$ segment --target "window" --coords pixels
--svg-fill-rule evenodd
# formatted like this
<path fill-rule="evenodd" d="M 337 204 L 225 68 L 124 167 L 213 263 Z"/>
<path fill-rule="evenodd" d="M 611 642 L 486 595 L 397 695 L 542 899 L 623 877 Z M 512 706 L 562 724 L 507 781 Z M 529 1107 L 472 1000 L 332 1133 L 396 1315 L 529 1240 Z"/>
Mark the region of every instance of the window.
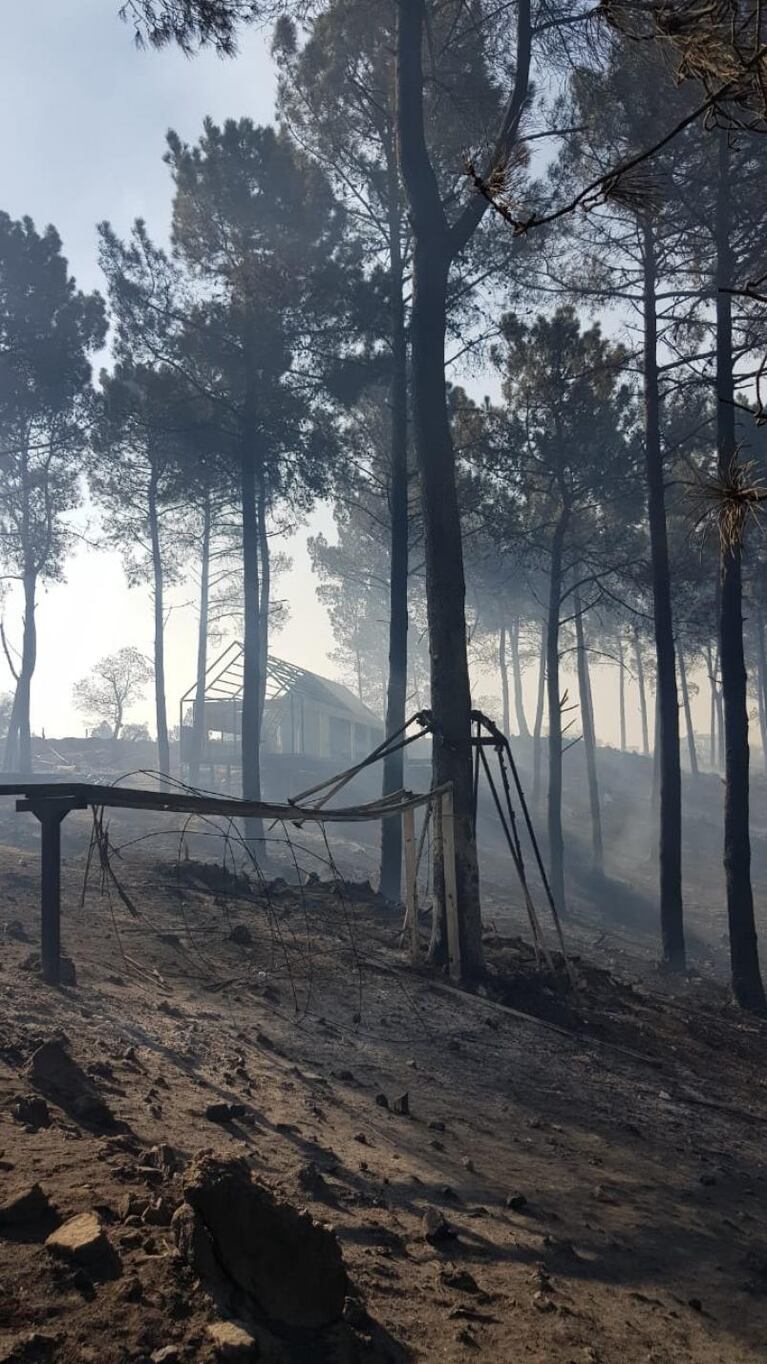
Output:
<path fill-rule="evenodd" d="M 351 725 L 349 721 L 330 716 L 329 725 L 329 738 L 330 756 L 334 758 L 351 759 Z"/>

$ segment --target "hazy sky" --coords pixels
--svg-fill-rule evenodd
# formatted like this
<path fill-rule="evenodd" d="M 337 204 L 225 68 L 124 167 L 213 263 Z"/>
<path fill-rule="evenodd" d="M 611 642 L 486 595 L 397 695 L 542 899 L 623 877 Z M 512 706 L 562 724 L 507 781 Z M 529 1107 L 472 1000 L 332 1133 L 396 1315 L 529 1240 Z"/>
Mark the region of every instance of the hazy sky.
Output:
<path fill-rule="evenodd" d="M 0 62 L 0 118 L 7 133 L 0 144 L 0 207 L 16 218 L 28 213 L 40 227 L 52 221 L 60 232 L 72 271 L 83 288 L 104 287 L 97 261 L 95 224 L 106 217 L 124 234 L 136 216 L 144 216 L 154 236 L 167 235 L 170 215 L 170 176 L 162 161 L 166 131 L 171 126 L 190 142 L 200 134 L 203 117 L 249 116 L 259 123 L 271 120 L 275 79 L 268 52 L 268 35 L 251 31 L 243 38 L 239 58 L 229 62 L 206 52 L 189 60 L 173 49 L 157 52 L 136 50 L 131 30 L 116 17 L 120 0 L 27 0 L 26 5 L 4 5 Z M 71 707 L 71 687 L 100 655 L 127 644 L 151 649 L 151 614 L 145 589 L 127 589 L 118 556 L 83 548 L 68 566 L 66 583 L 45 589 L 39 606 L 39 658 L 33 693 L 33 725 L 51 734 L 81 731 L 83 721 Z M 331 644 L 326 615 L 307 586 L 306 532 L 290 547 L 296 568 L 279 589 L 292 599 L 292 621 L 279 639 L 279 651 L 296 662 L 327 671 L 326 650 Z M 177 590 L 168 628 L 168 701 L 171 724 L 175 721 L 177 700 L 194 676 L 194 614 L 186 603 L 194 591 L 192 583 Z M 19 621 L 10 607 L 7 614 L 11 635 Z M 133 717 L 152 719 L 148 702 Z M 0 686 L 11 685 L 6 671 Z"/>
<path fill-rule="evenodd" d="M 219 121 L 229 116 L 269 121 L 273 112 L 274 76 L 268 52 L 268 35 L 247 32 L 236 60 L 223 60 L 205 53 L 188 60 L 173 48 L 159 52 L 136 50 L 130 29 L 118 20 L 119 0 L 27 0 L 26 4 L 5 4 L 0 51 L 0 124 L 6 131 L 0 146 L 0 207 L 16 217 L 29 213 L 40 227 L 52 221 L 60 232 L 72 271 L 83 288 L 103 287 L 97 262 L 95 224 L 106 217 L 124 235 L 137 215 L 145 218 L 153 235 L 163 237 L 169 229 L 170 179 L 162 160 L 166 130 L 171 126 L 190 142 L 198 136 L 205 114 Z M 129 644 L 151 651 L 151 610 L 146 589 L 127 589 L 118 556 L 83 547 L 67 567 L 67 582 L 44 589 L 39 606 L 39 654 L 33 694 L 33 726 L 52 735 L 82 731 L 83 721 L 71 706 L 72 684 L 103 654 Z M 289 544 L 295 567 L 278 585 L 291 607 L 291 622 L 274 642 L 275 652 L 299 664 L 332 673 L 326 654 L 332 643 L 327 616 L 317 601 L 309 575 L 305 528 Z M 178 699 L 194 677 L 195 617 L 189 603 L 195 588 L 191 581 L 175 591 L 168 627 L 167 693 L 170 723 L 176 723 Z M 597 681 L 596 696 L 600 737 L 614 742 L 618 732 L 613 671 Z M 19 638 L 18 617 L 11 606 L 5 611 L 11 637 Z M 152 720 L 149 700 L 131 718 Z M 310 529 L 329 525 L 327 512 L 319 511 Z M 479 683 L 481 693 L 498 690 L 493 679 Z M 639 740 L 631 705 L 630 740 Z M 529 676 L 529 706 L 533 707 L 534 676 Z M 12 679 L 0 673 L 0 688 L 9 688 Z"/>

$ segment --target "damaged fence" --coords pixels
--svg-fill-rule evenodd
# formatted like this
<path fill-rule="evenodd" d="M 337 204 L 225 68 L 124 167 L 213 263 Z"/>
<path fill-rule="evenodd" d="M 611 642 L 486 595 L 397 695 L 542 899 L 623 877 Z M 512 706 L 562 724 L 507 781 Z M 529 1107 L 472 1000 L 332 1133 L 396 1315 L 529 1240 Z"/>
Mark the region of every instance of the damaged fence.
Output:
<path fill-rule="evenodd" d="M 401 819 L 403 836 L 406 910 L 402 936 L 414 964 L 420 959 L 419 885 L 422 863 L 431 864 L 433 919 L 445 924 L 449 974 L 455 980 L 461 979 L 462 969 L 456 874 L 454 801 L 452 784 L 439 785 L 421 794 L 402 789 L 374 801 L 341 807 L 329 804 L 362 770 L 429 734 L 438 742 L 430 711 L 419 711 L 357 764 L 305 791 L 287 803 L 245 800 L 189 787 L 160 773 L 133 773 L 132 777 L 152 778 L 154 788 L 26 780 L 0 785 L 0 796 L 16 797 L 16 810 L 34 814 L 40 823 L 41 966 L 44 979 L 54 985 L 61 981 L 61 824 L 70 811 L 92 809 L 93 830 L 85 874 L 85 886 L 94 857 L 101 868 L 102 888 L 110 884 L 130 910 L 134 912 L 116 874 L 105 812 L 111 810 L 181 814 L 187 827 L 193 820 L 224 821 L 225 848 L 235 842 L 265 886 L 260 862 L 275 826 L 281 826 L 300 884 L 301 880 L 295 833 L 307 824 L 321 829 L 330 868 L 340 882 L 327 839 L 326 826 Z M 570 972 L 559 916 L 509 740 L 480 710 L 472 712 L 472 744 L 474 755 L 474 823 L 476 827 L 480 771 L 492 798 L 529 921 L 536 961 L 551 970 L 552 959 L 529 883 L 517 814 L 518 808 L 548 906 L 565 967 Z M 418 810 L 424 811 L 419 830 L 415 819 Z M 488 756 L 495 758 L 495 774 Z"/>
<path fill-rule="evenodd" d="M 443 888 L 450 975 L 460 979 L 461 964 L 456 887 L 453 799 L 452 786 L 446 785 L 422 794 L 404 792 L 372 802 L 343 808 L 248 801 L 195 791 L 180 785 L 153 789 L 73 783 L 42 783 L 31 780 L 0 786 L 0 797 L 16 797 L 16 810 L 36 815 L 41 827 L 40 871 L 41 959 L 43 977 L 49 984 L 59 984 L 61 977 L 61 824 L 71 811 L 91 808 L 94 816 L 94 836 L 90 855 L 97 848 L 103 869 L 108 872 L 109 849 L 104 837 L 104 811 L 114 809 L 179 814 L 188 817 L 220 818 L 228 822 L 257 820 L 283 826 L 289 841 L 288 828 L 299 829 L 306 824 L 320 825 L 379 821 L 384 818 L 402 818 L 406 853 L 407 929 L 413 955 L 418 953 L 415 828 L 415 811 L 426 807 L 420 847 L 433 809 L 440 829 L 438 852 L 441 875 L 434 880 Z M 240 837 L 240 845 L 254 857 L 248 838 Z"/>

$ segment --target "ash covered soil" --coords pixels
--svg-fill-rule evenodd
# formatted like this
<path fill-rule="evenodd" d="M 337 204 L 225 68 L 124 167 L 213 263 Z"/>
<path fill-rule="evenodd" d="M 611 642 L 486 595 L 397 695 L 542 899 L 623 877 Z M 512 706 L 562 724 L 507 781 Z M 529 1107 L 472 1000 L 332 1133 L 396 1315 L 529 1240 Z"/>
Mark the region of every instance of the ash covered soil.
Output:
<path fill-rule="evenodd" d="M 32 823 L 7 823 L 0 865 L 0 1361 L 182 1364 L 221 1359 L 280 1361 L 489 1360 L 512 1364 L 743 1364 L 767 1359 L 766 1025 L 736 1012 L 721 985 L 700 975 L 675 983 L 658 976 L 641 953 L 610 956 L 602 935 L 572 933 L 578 989 L 567 994 L 561 974 L 542 976 L 521 937 L 488 933 L 489 982 L 483 994 L 459 993 L 440 973 L 411 969 L 399 948 L 400 915 L 361 886 L 256 884 L 219 869 L 209 840 L 190 840 L 188 861 L 146 839 L 140 823 L 117 825 L 125 850 L 79 903 L 89 828 L 86 814 L 69 816 L 65 838 L 63 939 L 77 983 L 50 989 L 37 974 L 38 870 Z"/>

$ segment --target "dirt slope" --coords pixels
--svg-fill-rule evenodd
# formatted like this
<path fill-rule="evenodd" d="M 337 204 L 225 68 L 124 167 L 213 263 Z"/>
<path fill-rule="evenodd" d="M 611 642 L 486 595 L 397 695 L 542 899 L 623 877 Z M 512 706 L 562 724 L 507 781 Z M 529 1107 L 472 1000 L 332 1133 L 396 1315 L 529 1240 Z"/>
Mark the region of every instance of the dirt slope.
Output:
<path fill-rule="evenodd" d="M 767 1111 L 763 1060 L 767 1028 L 735 1015 L 717 986 L 628 984 L 582 962 L 574 1001 L 541 986 L 522 944 L 495 940 L 487 945 L 496 977 L 488 998 L 460 995 L 439 978 L 410 971 L 397 950 L 397 919 L 369 896 L 315 885 L 304 893 L 278 885 L 264 895 L 191 864 L 160 867 L 150 855 L 131 864 L 130 910 L 117 893 L 78 904 L 80 866 L 65 869 L 65 949 L 76 965 L 77 986 L 52 991 L 21 965 L 35 948 L 37 868 L 31 853 L 0 849 L 3 900 L 0 966 L 0 1205 L 37 1181 L 58 1220 L 94 1211 L 119 1262 L 113 1278 L 58 1258 L 44 1245 L 45 1219 L 0 1229 L 0 1360 L 54 1360 L 66 1364 L 256 1358 L 315 1360 L 489 1360 L 507 1364 L 746 1364 L 767 1359 L 767 1193 L 763 1156 Z M 222 1315 L 177 1252 L 169 1217 L 182 1199 L 184 1168 L 195 1152 L 244 1157 L 259 1180 L 336 1230 L 354 1290 L 341 1323 L 302 1341 L 278 1331 L 239 1355 L 207 1331 Z M 26 1069 L 37 1046 L 61 1034 L 119 1125 L 110 1132 L 48 1096 L 49 1127 L 19 1120 L 18 1099 L 40 1096 Z M 205 1111 L 216 1102 L 239 1106 L 230 1122 L 212 1121 Z M 539 1014 L 538 1021 L 504 1009 L 498 1000 Z"/>

